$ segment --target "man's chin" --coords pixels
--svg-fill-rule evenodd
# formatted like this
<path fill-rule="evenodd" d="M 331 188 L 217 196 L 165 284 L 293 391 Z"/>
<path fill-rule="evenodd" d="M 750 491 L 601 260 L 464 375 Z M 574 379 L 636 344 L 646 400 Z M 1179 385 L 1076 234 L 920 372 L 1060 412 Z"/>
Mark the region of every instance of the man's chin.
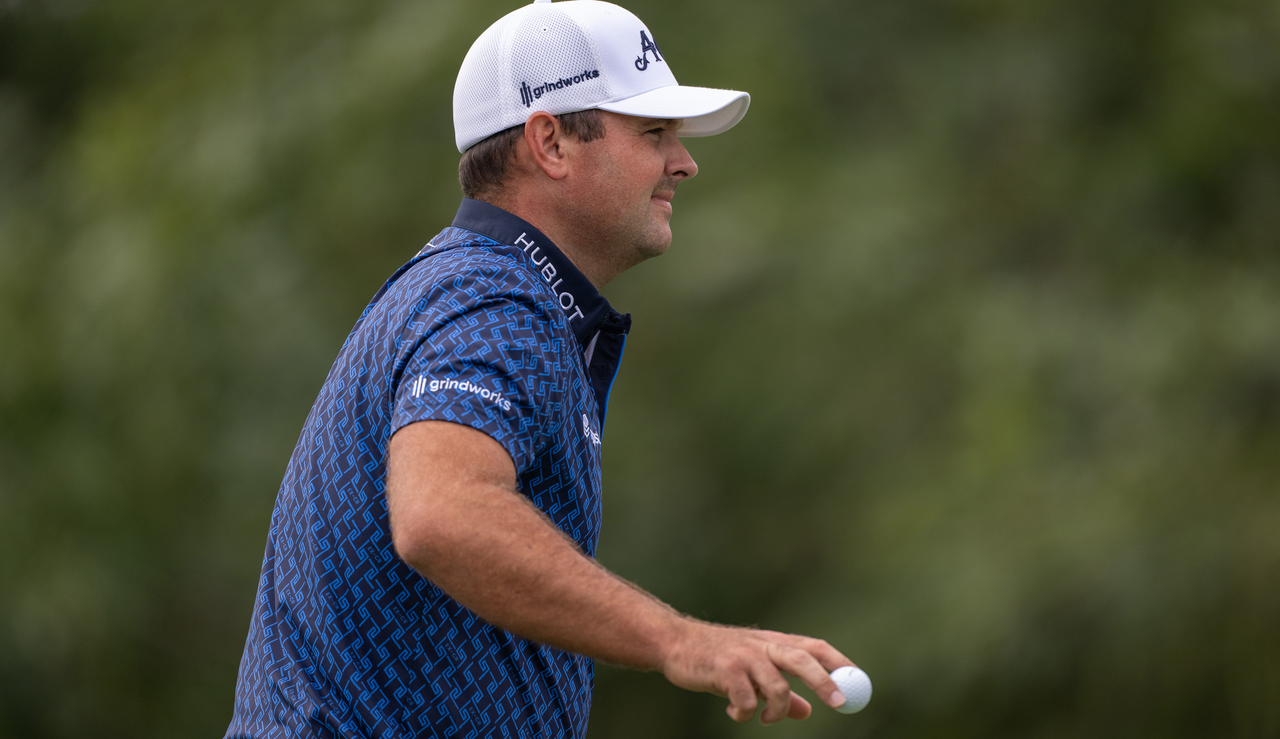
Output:
<path fill-rule="evenodd" d="M 672 233 L 666 216 L 658 217 L 651 213 L 651 217 L 648 222 L 648 226 L 634 233 L 631 249 L 631 257 L 633 265 L 663 254 L 669 249 L 672 241 Z"/>
<path fill-rule="evenodd" d="M 664 238 L 659 238 L 646 241 L 639 245 L 638 251 L 643 261 L 666 253 L 670 246 L 671 242 L 671 233 L 667 231 Z"/>

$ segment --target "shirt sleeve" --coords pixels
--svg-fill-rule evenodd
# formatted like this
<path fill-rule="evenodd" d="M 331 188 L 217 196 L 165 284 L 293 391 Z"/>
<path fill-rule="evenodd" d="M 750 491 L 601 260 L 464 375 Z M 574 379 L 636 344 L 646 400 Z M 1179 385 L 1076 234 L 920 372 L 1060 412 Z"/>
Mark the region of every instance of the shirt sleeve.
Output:
<path fill-rule="evenodd" d="M 392 422 L 392 433 L 409 424 L 425 420 L 441 420 L 462 424 L 484 432 L 501 444 L 512 458 L 518 474 L 531 467 L 562 419 L 567 341 L 573 336 L 558 330 L 554 320 L 558 306 L 539 303 L 531 295 L 506 295 L 484 298 L 444 311 L 427 310 L 410 320 L 406 346 L 407 352 L 396 390 Z"/>

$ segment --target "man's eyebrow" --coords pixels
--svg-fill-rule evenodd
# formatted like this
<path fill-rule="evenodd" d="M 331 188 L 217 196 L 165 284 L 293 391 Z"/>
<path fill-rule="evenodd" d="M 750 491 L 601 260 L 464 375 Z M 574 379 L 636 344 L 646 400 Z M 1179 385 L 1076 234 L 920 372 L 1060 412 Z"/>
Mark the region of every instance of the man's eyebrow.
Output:
<path fill-rule="evenodd" d="M 661 124 L 665 127 L 676 129 L 680 128 L 683 124 L 683 119 L 664 119 L 653 118 L 649 119 L 643 119 L 641 122 L 641 127 L 646 128 L 654 125 L 655 124 Z"/>

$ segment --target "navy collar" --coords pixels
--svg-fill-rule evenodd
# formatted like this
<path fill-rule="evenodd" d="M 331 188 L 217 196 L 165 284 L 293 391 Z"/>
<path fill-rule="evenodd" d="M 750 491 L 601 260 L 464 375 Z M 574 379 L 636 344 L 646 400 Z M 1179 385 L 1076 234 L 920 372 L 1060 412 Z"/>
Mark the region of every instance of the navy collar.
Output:
<path fill-rule="evenodd" d="M 581 345 L 586 347 L 608 318 L 617 315 L 604 297 L 548 237 L 523 219 L 487 202 L 464 198 L 451 225 L 486 236 L 523 252 L 533 270 L 539 272 L 556 296 L 560 306 L 568 316 L 570 325 Z"/>

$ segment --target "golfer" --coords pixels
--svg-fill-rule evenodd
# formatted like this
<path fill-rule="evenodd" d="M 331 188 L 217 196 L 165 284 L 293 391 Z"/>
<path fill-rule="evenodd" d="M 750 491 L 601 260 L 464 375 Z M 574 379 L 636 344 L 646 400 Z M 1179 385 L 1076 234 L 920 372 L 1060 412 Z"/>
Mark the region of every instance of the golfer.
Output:
<path fill-rule="evenodd" d="M 617 274 L 668 249 L 673 195 L 698 169 L 679 137 L 717 135 L 740 121 L 750 100 L 744 92 L 678 86 L 654 35 L 631 12 L 597 0 L 538 1 L 504 16 L 480 36 L 463 61 L 454 92 L 454 118 L 464 199 L 454 221 L 390 278 L 357 320 L 309 414 L 277 496 L 227 737 L 583 737 L 587 729 L 595 660 L 661 673 L 676 686 L 728 697 L 730 718 L 747 722 L 762 705 L 761 722 L 806 718 L 811 704 L 792 691 L 784 673 L 794 675 L 830 706 L 844 701 L 827 672 L 852 662 L 820 639 L 706 623 L 680 614 L 594 561 L 601 516 L 601 447 L 609 393 L 631 323 L 597 292 Z"/>

